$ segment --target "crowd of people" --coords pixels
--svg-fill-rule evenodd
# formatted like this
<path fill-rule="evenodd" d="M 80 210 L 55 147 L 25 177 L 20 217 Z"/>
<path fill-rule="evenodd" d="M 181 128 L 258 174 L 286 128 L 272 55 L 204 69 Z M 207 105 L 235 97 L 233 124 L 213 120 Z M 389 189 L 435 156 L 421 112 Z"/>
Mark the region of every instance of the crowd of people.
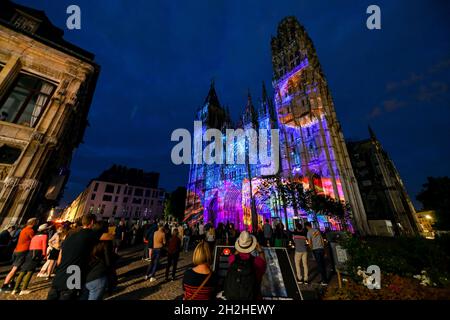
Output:
<path fill-rule="evenodd" d="M 129 227 L 123 219 L 117 224 L 104 221 L 97 221 L 95 215 L 88 214 L 73 223 L 47 223 L 39 224 L 37 219 L 32 218 L 21 228 L 11 227 L 0 233 L 0 246 L 14 248 L 12 259 L 12 266 L 1 287 L 1 291 L 13 294 L 25 295 L 31 293 L 28 289 L 33 274 L 38 271 L 37 276 L 52 282 L 48 295 L 49 300 L 102 300 L 106 293 L 112 294 L 117 287 L 117 262 L 119 258 L 119 250 L 129 245 L 144 243 L 143 260 L 148 261 L 148 267 L 143 279 L 152 282 L 157 281 L 155 275 L 160 266 L 161 258 L 166 256 L 165 281 L 172 281 L 176 279 L 177 269 L 180 254 L 194 249 L 192 262 L 193 266 L 184 273 L 182 284 L 185 300 L 199 300 L 221 298 L 235 300 L 252 300 L 261 298 L 261 282 L 266 269 L 266 264 L 262 246 L 282 247 L 287 245 L 289 239 L 295 246 L 294 261 L 298 283 L 309 283 L 308 250 L 312 250 L 321 278 L 321 284 L 326 285 L 328 280 L 324 256 L 325 246 L 321 233 L 308 222 L 303 225 L 296 223 L 294 232 L 288 234 L 282 223 L 272 224 L 267 220 L 261 224 L 254 236 L 247 231 L 238 232 L 233 223 L 219 223 L 216 227 L 209 220 L 206 224 L 202 221 L 190 225 L 160 220 L 155 220 L 141 226 L 133 224 Z M 216 245 L 225 245 L 234 246 L 235 252 L 229 256 L 229 268 L 226 279 L 219 289 L 217 284 L 218 279 L 212 270 L 214 250 Z"/>

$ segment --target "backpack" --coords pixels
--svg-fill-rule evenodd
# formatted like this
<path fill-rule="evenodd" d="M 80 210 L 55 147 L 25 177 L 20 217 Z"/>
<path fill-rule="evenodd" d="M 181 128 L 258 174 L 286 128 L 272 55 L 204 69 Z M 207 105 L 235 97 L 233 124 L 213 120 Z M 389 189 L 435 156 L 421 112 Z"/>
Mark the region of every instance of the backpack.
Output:
<path fill-rule="evenodd" d="M 245 260 L 241 259 L 239 254 L 237 254 L 233 263 L 230 267 L 224 282 L 224 295 L 227 300 L 252 300 L 256 299 L 257 294 L 257 287 L 258 287 L 254 265 L 254 258 L 251 254 L 249 259 Z"/>

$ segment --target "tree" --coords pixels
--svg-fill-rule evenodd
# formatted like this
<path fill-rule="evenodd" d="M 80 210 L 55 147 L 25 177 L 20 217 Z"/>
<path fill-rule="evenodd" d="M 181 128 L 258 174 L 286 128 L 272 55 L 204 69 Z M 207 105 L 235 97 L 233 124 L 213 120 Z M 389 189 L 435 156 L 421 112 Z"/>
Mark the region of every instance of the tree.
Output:
<path fill-rule="evenodd" d="M 423 184 L 423 188 L 421 192 L 415 198 L 422 203 L 424 210 L 434 210 L 436 213 L 436 222 L 434 227 L 439 230 L 450 230 L 450 178 L 447 176 L 443 177 L 428 177 L 427 182 Z"/>
<path fill-rule="evenodd" d="M 170 193 L 165 202 L 164 213 L 165 218 L 173 217 L 179 221 L 182 221 L 184 217 L 185 208 L 186 192 L 186 188 L 182 187 L 179 187 L 171 193 Z"/>

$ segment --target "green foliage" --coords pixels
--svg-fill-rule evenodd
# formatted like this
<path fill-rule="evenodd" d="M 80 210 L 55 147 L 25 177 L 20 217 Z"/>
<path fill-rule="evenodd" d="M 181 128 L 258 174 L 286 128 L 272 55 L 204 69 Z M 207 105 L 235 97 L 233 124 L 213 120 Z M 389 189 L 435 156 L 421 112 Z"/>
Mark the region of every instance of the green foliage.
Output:
<path fill-rule="evenodd" d="M 186 193 L 186 189 L 183 187 L 179 187 L 169 195 L 166 199 L 164 206 L 164 216 L 167 220 L 171 216 L 179 221 L 183 220 L 184 216 L 185 205 Z"/>
<path fill-rule="evenodd" d="M 416 196 L 417 200 L 421 202 L 425 210 L 435 210 L 437 220 L 434 227 L 439 230 L 450 230 L 450 177 L 428 177 L 427 183 L 424 184 L 421 192 Z"/>
<path fill-rule="evenodd" d="M 449 285 L 448 279 L 450 279 L 450 257 L 448 254 L 448 239 L 443 239 L 431 240 L 419 237 L 413 238 L 390 238 L 374 237 L 361 240 L 354 237 L 350 237 L 343 241 L 343 244 L 351 258 L 347 264 L 347 270 L 354 279 L 359 278 L 356 274 L 358 265 L 364 269 L 371 265 L 378 265 L 383 273 L 386 273 L 409 277 L 420 274 L 423 270 L 427 272 L 433 283 L 441 286 L 445 286 Z"/>

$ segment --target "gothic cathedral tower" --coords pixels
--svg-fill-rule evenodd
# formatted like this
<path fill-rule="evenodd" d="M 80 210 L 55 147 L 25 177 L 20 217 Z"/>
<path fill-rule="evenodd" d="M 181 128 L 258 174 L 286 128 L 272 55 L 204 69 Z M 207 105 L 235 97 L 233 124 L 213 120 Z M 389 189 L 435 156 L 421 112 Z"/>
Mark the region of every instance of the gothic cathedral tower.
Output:
<path fill-rule="evenodd" d="M 300 179 L 306 188 L 315 190 L 317 193 L 348 202 L 351 207 L 354 225 L 359 232 L 363 234 L 370 233 L 364 208 L 351 164 L 341 128 L 336 115 L 331 95 L 314 47 L 312 42 L 305 30 L 294 17 L 287 17 L 279 24 L 276 37 L 272 38 L 271 42 L 274 77 L 273 83 L 275 106 L 280 131 L 281 165 L 282 175 L 289 179 Z"/>

